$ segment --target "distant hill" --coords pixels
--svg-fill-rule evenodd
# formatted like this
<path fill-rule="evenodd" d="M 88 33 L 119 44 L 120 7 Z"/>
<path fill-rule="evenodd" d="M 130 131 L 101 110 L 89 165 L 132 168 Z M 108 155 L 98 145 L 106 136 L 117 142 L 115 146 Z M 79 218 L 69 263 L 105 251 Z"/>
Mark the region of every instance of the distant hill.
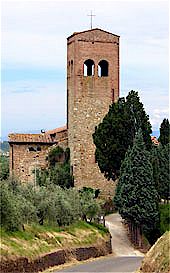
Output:
<path fill-rule="evenodd" d="M 8 141 L 2 141 L 0 144 L 0 148 L 2 152 L 8 152 L 9 150 L 9 145 Z"/>

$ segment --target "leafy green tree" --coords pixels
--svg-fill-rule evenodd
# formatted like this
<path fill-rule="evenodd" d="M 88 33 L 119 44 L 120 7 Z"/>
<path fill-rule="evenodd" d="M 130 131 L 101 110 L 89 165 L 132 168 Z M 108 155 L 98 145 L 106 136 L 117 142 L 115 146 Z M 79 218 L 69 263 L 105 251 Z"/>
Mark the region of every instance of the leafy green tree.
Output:
<path fill-rule="evenodd" d="M 11 178 L 10 180 L 1 181 L 0 193 L 1 193 L 0 203 L 1 215 L 1 225 L 5 227 L 6 230 L 13 231 L 21 229 L 24 225 L 25 223 L 29 223 L 35 221 L 36 221 L 36 214 L 34 205 L 26 198 L 22 194 L 24 187 L 22 191 L 21 190 L 21 186 L 18 185 L 14 187 L 13 186 Z"/>
<path fill-rule="evenodd" d="M 111 179 L 115 180 L 119 174 L 121 163 L 125 156 L 128 147 L 133 145 L 133 140 L 138 129 L 141 128 L 143 133 L 146 146 L 147 150 L 151 148 L 152 144 L 150 136 L 151 131 L 151 127 L 148 116 L 145 111 L 142 103 L 141 103 L 137 92 L 131 91 L 126 98 L 121 98 L 110 106 L 109 111 L 106 115 L 101 123 L 95 128 L 95 132 L 93 135 L 93 141 L 96 146 L 95 157 L 101 171 L 105 176 L 108 180 Z"/>
<path fill-rule="evenodd" d="M 155 229 L 159 221 L 158 202 L 158 195 L 153 182 L 153 173 L 152 166 L 150 162 L 149 154 L 146 150 L 141 129 L 135 137 L 133 147 L 128 149 L 128 151 L 126 154 L 125 159 L 122 165 L 118 187 L 115 197 L 115 202 L 120 214 L 128 223 L 129 229 L 132 235 L 132 239 L 136 244 L 141 245 L 141 233 L 147 231 L 147 232 Z"/>
<path fill-rule="evenodd" d="M 49 171 L 49 178 L 50 182 L 59 186 L 63 188 L 69 188 L 74 186 L 74 182 L 73 177 L 70 173 L 70 165 L 67 163 L 63 163 L 65 164 L 61 164 L 57 165 Z"/>
<path fill-rule="evenodd" d="M 70 163 L 70 151 L 68 147 L 65 151 L 61 148 L 62 147 L 57 146 L 49 152 L 49 154 L 47 158 L 49 164 L 49 168 L 44 170 L 38 170 L 37 173 L 37 181 L 38 185 L 42 186 L 46 186 L 50 184 L 51 183 L 59 186 L 63 188 L 69 188 L 74 186 L 74 180 L 73 176 L 71 172 Z"/>
<path fill-rule="evenodd" d="M 65 154 L 63 148 L 59 146 L 56 147 L 52 149 L 51 150 L 48 155 L 47 159 L 50 167 L 55 167 L 56 165 L 56 163 L 63 163 L 65 160 Z"/>
<path fill-rule="evenodd" d="M 70 188 L 68 189 L 60 187 L 54 183 L 49 183 L 44 186 L 35 186 L 29 183 L 30 184 L 23 185 L 17 181 L 14 177 L 11 177 L 7 180 L 0 181 L 0 206 L 1 214 L 0 225 L 4 227 L 6 230 L 13 231 L 17 230 L 24 229 L 24 224 L 28 224 L 36 222 L 42 225 L 47 224 L 61 226 L 69 225 L 74 222 L 77 221 L 85 216 L 84 220 L 88 218 L 92 220 L 99 212 L 101 208 L 100 204 L 96 200 L 96 193 L 92 188 L 91 191 L 87 188 L 85 191 L 81 192 L 75 188 Z"/>
<path fill-rule="evenodd" d="M 117 101 L 119 102 L 114 103 L 110 106 L 108 114 L 104 118 L 102 122 L 95 128 L 95 132 L 93 135 L 94 144 L 96 145 L 95 157 L 101 171 L 105 176 L 108 180 L 112 179 L 114 180 L 119 173 L 120 166 L 121 162 L 130 143 L 132 142 L 131 137 L 128 131 L 131 126 L 129 119 L 127 118 L 127 114 L 125 110 L 125 101 L 123 97 Z"/>
<path fill-rule="evenodd" d="M 6 230 L 13 231 L 17 230 L 21 227 L 22 223 L 21 217 L 20 215 L 19 204 L 15 198 L 14 194 L 9 190 L 8 185 L 4 182 L 6 181 L 1 181 L 0 194 L 1 198 L 0 199 L 0 207 L 1 213 L 0 222 L 1 226 L 4 226 Z"/>
<path fill-rule="evenodd" d="M 99 215 L 101 211 L 101 206 L 97 200 L 96 200 L 95 196 L 95 192 L 92 192 L 88 190 L 82 190 L 84 191 L 80 191 L 80 197 L 81 207 L 81 211 L 82 219 L 86 221 L 88 220 L 89 218 L 91 223 L 92 219 Z"/>
<path fill-rule="evenodd" d="M 5 156 L 1 155 L 0 158 L 0 180 L 4 180 L 8 178 L 9 176 L 9 158 Z"/>
<path fill-rule="evenodd" d="M 164 119 L 161 124 L 160 129 L 160 135 L 159 139 L 158 139 L 163 146 L 169 143 L 170 141 L 170 126 L 169 121 L 168 119 Z"/>

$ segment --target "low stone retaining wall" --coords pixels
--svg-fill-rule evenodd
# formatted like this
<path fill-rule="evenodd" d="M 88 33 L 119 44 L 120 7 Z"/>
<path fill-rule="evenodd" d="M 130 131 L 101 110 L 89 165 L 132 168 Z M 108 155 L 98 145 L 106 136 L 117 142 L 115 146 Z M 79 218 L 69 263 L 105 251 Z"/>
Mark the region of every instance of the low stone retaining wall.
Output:
<path fill-rule="evenodd" d="M 32 261 L 29 261 L 28 258 L 19 258 L 15 261 L 11 260 L 7 261 L 1 261 L 0 266 L 0 272 L 3 273 L 26 273 L 24 272 L 32 273 L 45 270 L 46 269 L 50 267 L 63 264 L 69 261 L 74 258 L 75 259 L 79 261 L 86 260 L 90 258 L 94 258 L 112 253 L 111 243 L 111 239 L 104 243 L 97 245 L 96 245 L 89 247 L 83 247 L 68 249 L 59 250 L 53 253 L 50 253 L 42 256 Z"/>

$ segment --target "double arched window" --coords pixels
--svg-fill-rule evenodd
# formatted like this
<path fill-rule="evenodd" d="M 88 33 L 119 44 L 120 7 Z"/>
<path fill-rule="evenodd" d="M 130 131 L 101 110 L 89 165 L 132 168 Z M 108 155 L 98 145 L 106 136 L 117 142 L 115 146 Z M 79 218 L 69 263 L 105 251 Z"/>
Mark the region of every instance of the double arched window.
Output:
<path fill-rule="evenodd" d="M 90 59 L 89 59 L 85 61 L 84 64 L 84 76 L 93 76 L 94 74 L 94 61 Z"/>
<path fill-rule="evenodd" d="M 84 62 L 84 76 L 94 76 L 94 72 L 95 66 L 94 61 L 90 59 L 89 59 Z M 109 66 L 107 61 L 105 60 L 101 60 L 98 64 L 98 77 L 104 77 L 108 76 L 108 66 Z"/>

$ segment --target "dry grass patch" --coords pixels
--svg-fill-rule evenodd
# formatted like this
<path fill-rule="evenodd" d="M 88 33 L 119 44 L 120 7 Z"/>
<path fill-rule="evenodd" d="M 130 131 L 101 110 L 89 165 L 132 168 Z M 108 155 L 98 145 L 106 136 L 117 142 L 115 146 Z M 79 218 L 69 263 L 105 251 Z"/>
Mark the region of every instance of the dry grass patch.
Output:
<path fill-rule="evenodd" d="M 81 221 L 67 227 L 61 228 L 49 226 L 29 225 L 25 225 L 25 231 L 10 232 L 5 232 L 5 230 L 1 228 L 1 259 L 4 260 L 11 259 L 15 259 L 19 257 L 26 257 L 31 260 L 36 258 L 43 254 L 56 251 L 57 250 L 70 247 L 88 246 L 89 245 L 99 243 L 103 240 L 103 241 L 108 238 L 108 231 L 100 226 L 95 225 L 91 225 L 87 223 Z"/>

